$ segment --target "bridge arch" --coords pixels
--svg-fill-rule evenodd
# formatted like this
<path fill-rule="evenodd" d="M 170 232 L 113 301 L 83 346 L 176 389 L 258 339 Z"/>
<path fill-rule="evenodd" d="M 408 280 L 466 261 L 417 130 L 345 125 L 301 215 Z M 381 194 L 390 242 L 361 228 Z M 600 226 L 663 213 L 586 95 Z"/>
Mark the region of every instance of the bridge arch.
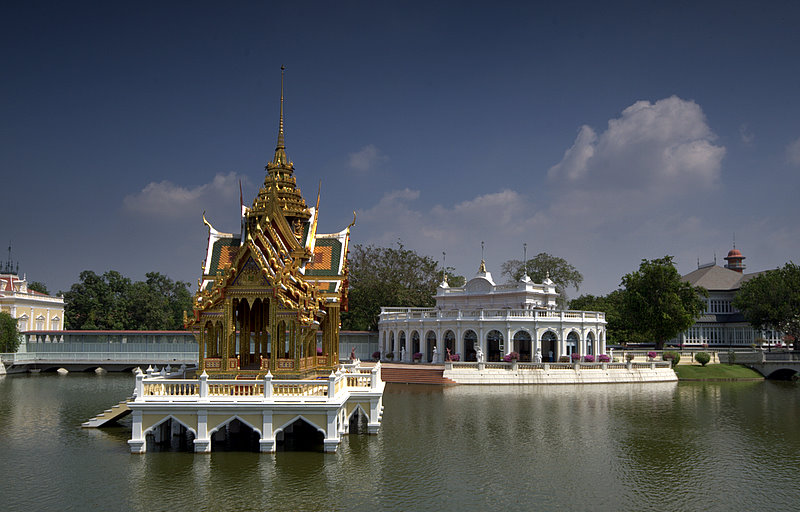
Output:
<path fill-rule="evenodd" d="M 792 380 L 798 373 L 798 369 L 788 367 L 784 367 L 770 372 L 769 374 L 765 376 L 766 379 L 775 380 Z"/>

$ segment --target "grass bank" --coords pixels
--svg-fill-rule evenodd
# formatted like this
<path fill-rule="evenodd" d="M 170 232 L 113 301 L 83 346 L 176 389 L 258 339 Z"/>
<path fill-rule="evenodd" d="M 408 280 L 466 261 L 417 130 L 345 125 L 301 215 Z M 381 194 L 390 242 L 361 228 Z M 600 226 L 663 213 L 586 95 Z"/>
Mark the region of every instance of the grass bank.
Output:
<path fill-rule="evenodd" d="M 715 381 L 744 380 L 763 380 L 763 378 L 758 372 L 741 365 L 715 364 L 710 364 L 705 366 L 685 365 L 679 365 L 674 368 L 679 380 L 694 381 L 702 381 L 706 380 Z"/>

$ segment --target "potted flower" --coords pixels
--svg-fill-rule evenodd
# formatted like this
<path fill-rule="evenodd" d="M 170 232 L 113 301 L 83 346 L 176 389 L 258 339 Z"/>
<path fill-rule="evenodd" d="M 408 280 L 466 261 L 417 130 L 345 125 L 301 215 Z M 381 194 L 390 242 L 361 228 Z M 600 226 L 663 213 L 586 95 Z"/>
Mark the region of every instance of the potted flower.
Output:
<path fill-rule="evenodd" d="M 634 360 L 635 356 L 633 353 L 627 353 L 625 356 L 626 362 L 630 363 Z"/>
<path fill-rule="evenodd" d="M 387 360 L 392 361 L 394 356 L 393 352 L 387 352 L 385 356 Z"/>
<path fill-rule="evenodd" d="M 602 354 L 598 356 L 598 360 L 602 363 L 607 363 L 611 360 L 609 355 L 605 354 Z"/>
<path fill-rule="evenodd" d="M 459 362 L 460 360 L 460 354 L 456 353 L 457 354 L 451 354 L 450 359 L 451 362 Z"/>
<path fill-rule="evenodd" d="M 375 361 L 379 361 L 380 359 L 380 351 L 375 351 L 372 355 L 372 359 Z"/>
<path fill-rule="evenodd" d="M 655 360 L 655 359 L 657 356 L 657 352 L 653 351 L 649 351 L 647 354 L 648 360 L 651 361 Z"/>
<path fill-rule="evenodd" d="M 559 362 L 564 363 L 569 363 L 570 361 L 570 357 L 565 355 L 559 357 Z"/>
<path fill-rule="evenodd" d="M 503 361 L 505 362 L 509 362 L 513 363 L 519 360 L 519 353 L 515 351 L 513 351 L 503 357 Z"/>
<path fill-rule="evenodd" d="M 422 358 L 422 353 L 420 352 L 415 352 L 413 355 L 413 361 L 416 362 L 420 362 Z"/>
<path fill-rule="evenodd" d="M 595 358 L 593 355 L 589 354 L 585 356 L 583 360 L 588 363 L 593 363 L 595 362 Z"/>
<path fill-rule="evenodd" d="M 570 357 L 571 357 L 571 361 L 574 362 L 572 363 L 579 362 L 581 358 L 581 355 L 578 353 L 572 353 Z"/>

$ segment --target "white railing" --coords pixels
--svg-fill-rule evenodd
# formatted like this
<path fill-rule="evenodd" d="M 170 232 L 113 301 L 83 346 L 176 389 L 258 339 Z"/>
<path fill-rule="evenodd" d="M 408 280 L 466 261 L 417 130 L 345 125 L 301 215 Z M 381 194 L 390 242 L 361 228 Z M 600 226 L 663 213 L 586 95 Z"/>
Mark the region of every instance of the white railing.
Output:
<path fill-rule="evenodd" d="M 379 362 L 373 368 L 354 368 L 349 371 L 338 371 L 325 380 L 275 380 L 269 372 L 262 380 L 211 379 L 204 373 L 197 379 L 168 379 L 162 375 L 150 372 L 146 373 L 136 372 L 135 402 L 292 402 L 300 401 L 309 402 L 320 402 L 333 401 L 342 397 L 344 392 L 370 391 L 379 388 L 381 381 Z"/>
<path fill-rule="evenodd" d="M 540 363 L 520 362 L 516 363 L 510 362 L 488 362 L 484 363 L 470 362 L 454 362 L 445 364 L 446 369 L 477 369 L 482 370 L 486 369 L 505 370 L 542 370 L 546 371 L 557 370 L 581 370 L 604 369 L 628 369 L 629 365 L 625 363 L 603 363 L 599 362 L 589 363 L 585 362 L 567 363 Z M 643 369 L 670 368 L 672 364 L 668 361 L 652 361 L 645 363 L 638 363 L 634 362 L 630 364 L 630 369 Z"/>
<path fill-rule="evenodd" d="M 496 319 L 540 319 L 555 320 L 566 322 L 605 321 L 605 313 L 590 311 L 569 311 L 522 309 L 463 309 L 441 310 L 433 308 L 383 308 L 380 317 L 381 322 L 410 320 L 427 318 L 434 319 L 447 319 L 451 318 L 467 320 Z"/>

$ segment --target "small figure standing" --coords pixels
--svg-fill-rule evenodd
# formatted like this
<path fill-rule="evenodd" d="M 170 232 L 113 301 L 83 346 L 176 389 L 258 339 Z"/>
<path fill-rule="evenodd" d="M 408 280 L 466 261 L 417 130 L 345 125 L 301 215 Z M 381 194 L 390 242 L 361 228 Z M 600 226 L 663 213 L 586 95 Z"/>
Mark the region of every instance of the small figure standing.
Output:
<path fill-rule="evenodd" d="M 549 350 L 548 353 L 548 360 L 551 362 L 555 361 L 554 360 L 554 355 L 552 350 Z"/>
<path fill-rule="evenodd" d="M 356 359 L 355 352 L 355 347 L 352 347 L 351 349 L 350 360 L 353 361 Z"/>
<path fill-rule="evenodd" d="M 541 348 L 537 348 L 535 356 L 535 362 L 538 363 L 542 363 L 542 357 Z"/>
<path fill-rule="evenodd" d="M 477 362 L 481 363 L 484 362 L 484 354 L 480 346 L 477 349 L 476 354 L 476 358 Z"/>
<path fill-rule="evenodd" d="M 439 354 L 438 352 L 438 348 L 434 345 L 432 355 L 432 361 L 433 363 L 437 363 L 439 362 L 438 358 Z"/>
<path fill-rule="evenodd" d="M 401 362 L 406 362 L 406 351 L 405 347 L 402 347 L 401 350 Z"/>

